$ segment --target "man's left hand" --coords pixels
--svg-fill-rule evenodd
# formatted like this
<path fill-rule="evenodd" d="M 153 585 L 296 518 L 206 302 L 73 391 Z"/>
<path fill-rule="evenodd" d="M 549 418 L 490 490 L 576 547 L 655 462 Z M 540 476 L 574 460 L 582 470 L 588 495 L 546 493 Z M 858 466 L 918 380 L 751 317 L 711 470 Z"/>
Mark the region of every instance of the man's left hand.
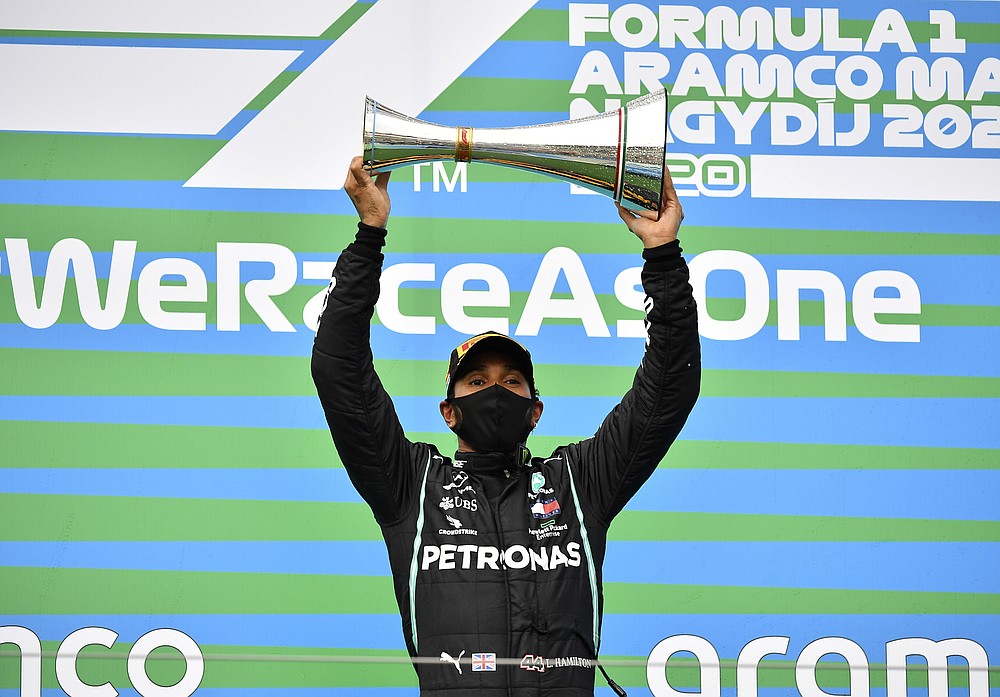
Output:
<path fill-rule="evenodd" d="M 665 168 L 661 198 L 661 205 L 659 215 L 655 212 L 646 210 L 632 211 L 620 205 L 617 206 L 619 215 L 631 231 L 642 240 L 645 248 L 657 247 L 677 239 L 678 231 L 684 215 L 668 169 Z"/>

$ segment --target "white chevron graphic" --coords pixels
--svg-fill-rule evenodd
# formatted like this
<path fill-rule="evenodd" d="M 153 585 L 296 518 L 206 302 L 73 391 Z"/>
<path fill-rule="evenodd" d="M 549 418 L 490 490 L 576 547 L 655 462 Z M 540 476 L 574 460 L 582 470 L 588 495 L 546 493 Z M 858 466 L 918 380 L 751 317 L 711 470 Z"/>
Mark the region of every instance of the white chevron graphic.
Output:
<path fill-rule="evenodd" d="M 535 4 L 535 0 L 508 0 L 502 3 L 478 3 L 473 6 L 462 0 L 433 0 L 417 3 L 410 0 L 380 0 L 184 185 L 199 187 L 302 189 L 341 189 L 350 158 L 360 153 L 365 97 L 366 93 L 393 108 L 414 115 L 422 111 Z"/>

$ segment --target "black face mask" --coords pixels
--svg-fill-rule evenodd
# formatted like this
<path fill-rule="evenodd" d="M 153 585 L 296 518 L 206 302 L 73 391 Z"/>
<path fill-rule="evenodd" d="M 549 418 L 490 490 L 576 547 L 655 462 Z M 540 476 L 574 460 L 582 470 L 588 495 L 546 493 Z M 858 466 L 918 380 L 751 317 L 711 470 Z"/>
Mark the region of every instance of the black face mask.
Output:
<path fill-rule="evenodd" d="M 523 444 L 532 429 L 532 410 L 535 400 L 523 397 L 500 385 L 495 385 L 466 396 L 447 399 L 458 410 L 459 424 L 451 429 L 466 443 L 480 451 L 507 453 L 513 452 L 519 444 Z"/>

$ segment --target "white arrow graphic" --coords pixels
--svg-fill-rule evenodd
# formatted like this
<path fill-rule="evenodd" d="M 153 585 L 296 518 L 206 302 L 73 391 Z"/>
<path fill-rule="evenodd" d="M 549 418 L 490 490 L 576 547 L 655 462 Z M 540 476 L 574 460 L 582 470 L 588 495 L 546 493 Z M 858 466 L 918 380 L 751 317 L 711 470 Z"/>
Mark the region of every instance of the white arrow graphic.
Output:
<path fill-rule="evenodd" d="M 437 0 L 415 3 L 410 0 L 380 0 L 184 185 L 192 187 L 302 189 L 341 189 L 349 159 L 361 152 L 364 98 L 367 94 L 404 113 L 416 114 L 422 111 L 535 4 L 535 0 L 508 0 L 502 3 L 469 3 L 464 0 Z"/>

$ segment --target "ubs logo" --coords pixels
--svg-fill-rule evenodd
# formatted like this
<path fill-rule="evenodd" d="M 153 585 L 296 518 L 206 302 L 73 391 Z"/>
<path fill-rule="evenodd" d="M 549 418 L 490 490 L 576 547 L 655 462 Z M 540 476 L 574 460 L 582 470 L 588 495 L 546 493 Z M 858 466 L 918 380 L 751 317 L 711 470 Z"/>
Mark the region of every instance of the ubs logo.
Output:
<path fill-rule="evenodd" d="M 474 511 L 478 511 L 478 501 L 475 499 L 465 499 L 458 496 L 449 497 L 445 496 L 438 505 L 442 510 L 446 511 L 454 509 L 464 509 Z"/>

